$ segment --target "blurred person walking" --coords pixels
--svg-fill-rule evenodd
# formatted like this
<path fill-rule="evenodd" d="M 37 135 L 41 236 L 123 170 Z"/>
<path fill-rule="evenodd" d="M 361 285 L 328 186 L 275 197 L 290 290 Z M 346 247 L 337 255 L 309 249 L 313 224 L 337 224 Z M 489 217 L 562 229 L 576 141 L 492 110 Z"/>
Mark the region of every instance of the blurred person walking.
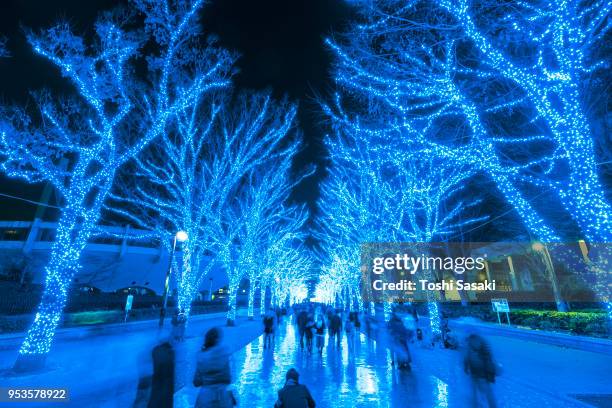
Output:
<path fill-rule="evenodd" d="M 358 336 L 361 330 L 361 312 L 357 311 L 355 312 L 353 312 L 353 321 L 355 330 L 357 334 Z"/>
<path fill-rule="evenodd" d="M 316 346 L 319 353 L 321 355 L 323 351 L 324 343 L 325 343 L 324 338 L 326 326 L 322 315 L 318 315 L 314 327 L 316 339 Z"/>
<path fill-rule="evenodd" d="M 355 338 L 355 334 L 354 315 L 351 313 L 349 313 L 344 324 L 344 328 L 347 338 L 347 343 L 349 351 L 350 352 L 353 350 Z"/>
<path fill-rule="evenodd" d="M 173 407 L 174 390 L 175 382 L 175 352 L 172 345 L 169 341 L 165 341 L 153 348 L 152 352 L 153 366 L 153 372 L 151 384 L 151 392 L 147 408 L 169 408 Z"/>
<path fill-rule="evenodd" d="M 451 330 L 449 326 L 448 316 L 443 314 L 441 325 L 441 338 L 443 347 L 454 350 L 458 348 L 458 341 L 455 336 L 451 334 Z"/>
<path fill-rule="evenodd" d="M 312 349 L 313 343 L 315 321 L 314 320 L 314 316 L 311 312 L 310 314 L 309 312 L 306 324 L 304 329 L 304 333 L 306 338 L 306 345 L 308 353 L 312 353 Z"/>
<path fill-rule="evenodd" d="M 338 312 L 335 312 L 331 315 L 329 325 L 330 331 L 330 335 L 332 338 L 335 337 L 337 345 L 340 346 L 342 334 L 342 320 Z M 330 343 L 333 343 L 333 339 L 330 339 Z"/>
<path fill-rule="evenodd" d="M 406 328 L 408 335 L 408 340 L 409 342 L 413 342 L 415 335 L 417 327 L 417 323 L 413 315 L 412 314 L 408 314 L 402 319 L 403 321 L 404 327 Z"/>
<path fill-rule="evenodd" d="M 193 381 L 193 385 L 200 388 L 195 405 L 196 408 L 229 408 L 238 404 L 229 386 L 232 382 L 229 358 L 230 354 L 226 347 L 222 344 L 222 333 L 220 329 L 216 328 L 212 328 L 206 333 L 203 346 L 197 357 L 197 363 L 196 370 Z"/>
<path fill-rule="evenodd" d="M 264 328 L 264 348 L 268 348 L 272 346 L 273 348 L 274 338 L 274 330 L 275 326 L 274 315 L 269 309 L 264 316 L 263 320 Z"/>
<path fill-rule="evenodd" d="M 480 407 L 479 400 L 484 397 L 487 403 L 489 408 L 493 408 L 497 407 L 494 395 L 492 385 L 495 381 L 497 373 L 496 366 L 493 360 L 489 345 L 481 335 L 472 332 L 467 339 L 467 346 L 464 361 L 464 370 L 471 377 L 472 383 L 472 407 Z"/>
<path fill-rule="evenodd" d="M 408 345 L 409 334 L 402 320 L 394 311 L 388 323 L 388 329 L 391 340 L 392 360 L 393 365 L 397 364 L 398 368 L 410 370 L 411 357 Z"/>
<path fill-rule="evenodd" d="M 277 324 L 280 324 L 282 320 L 282 309 L 280 307 L 276 307 L 275 311 L 276 319 Z"/>
<path fill-rule="evenodd" d="M 304 338 L 306 329 L 306 325 L 308 322 L 308 314 L 306 310 L 302 310 L 298 313 L 297 318 L 297 322 L 298 330 L 300 341 L 300 349 L 304 349 Z"/>

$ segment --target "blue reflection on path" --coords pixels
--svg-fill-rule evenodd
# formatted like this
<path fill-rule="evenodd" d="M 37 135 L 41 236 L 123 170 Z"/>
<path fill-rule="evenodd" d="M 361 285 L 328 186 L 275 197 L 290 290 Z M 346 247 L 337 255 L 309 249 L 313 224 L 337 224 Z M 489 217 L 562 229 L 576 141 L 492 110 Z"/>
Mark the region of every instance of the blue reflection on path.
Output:
<path fill-rule="evenodd" d="M 263 336 L 257 339 L 235 354 L 234 359 L 237 374 L 235 380 L 237 393 L 240 397 L 240 405 L 245 406 L 272 407 L 277 398 L 277 391 L 284 384 L 285 374 L 289 368 L 294 367 L 300 372 L 300 382 L 308 386 L 319 407 L 357 407 L 436 406 L 445 407 L 448 398 L 446 384 L 439 379 L 432 376 L 420 376 L 410 372 L 394 371 L 390 363 L 390 356 L 387 350 L 361 334 L 355 337 L 355 344 L 349 352 L 346 335 L 339 348 L 334 345 L 326 344 L 321 356 L 314 349 L 312 354 L 299 349 L 299 342 L 295 327 L 291 324 L 281 325 L 274 349 L 263 349 Z M 419 387 L 420 382 L 429 382 L 427 386 Z"/>
<path fill-rule="evenodd" d="M 300 349 L 295 325 L 286 323 L 280 326 L 273 349 L 263 349 L 263 335 L 234 354 L 235 390 L 239 398 L 239 406 L 258 407 L 273 407 L 277 397 L 277 391 L 283 386 L 286 371 L 293 366 L 300 374 L 300 382 L 308 386 L 319 407 L 465 407 L 470 405 L 471 384 L 463 371 L 461 352 L 440 349 L 428 350 L 411 345 L 413 360 L 412 371 L 397 370 L 392 366 L 389 350 L 362 334 L 356 335 L 355 344 L 350 351 L 345 335 L 339 348 L 326 343 L 322 356 L 314 349 L 312 355 Z M 516 385 L 502 381 L 495 385 L 499 406 L 544 407 L 563 407 L 576 405 L 533 390 L 519 390 Z"/>

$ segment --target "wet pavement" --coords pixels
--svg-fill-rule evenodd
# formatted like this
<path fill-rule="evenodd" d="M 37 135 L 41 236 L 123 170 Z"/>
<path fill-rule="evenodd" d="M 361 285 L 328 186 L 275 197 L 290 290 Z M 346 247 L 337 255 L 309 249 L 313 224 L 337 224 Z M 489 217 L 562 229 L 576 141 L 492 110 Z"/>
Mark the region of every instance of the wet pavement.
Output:
<path fill-rule="evenodd" d="M 273 349 L 263 349 L 263 335 L 233 355 L 235 392 L 239 397 L 239 406 L 260 407 L 273 407 L 277 397 L 277 391 L 283 386 L 286 371 L 293 366 L 300 372 L 300 383 L 307 385 L 319 407 L 471 407 L 471 381 L 463 371 L 461 352 L 436 348 L 430 349 L 414 344 L 411 349 L 413 362 L 411 371 L 399 370 L 392 366 L 390 353 L 383 338 L 378 342 L 367 337 L 362 333 L 355 337 L 355 344 L 350 349 L 345 335 L 339 348 L 326 343 L 321 356 L 314 348 L 312 354 L 300 349 L 297 329 L 291 324 L 280 325 Z M 500 407 L 585 407 L 580 402 L 512 380 L 512 373 L 502 373 L 493 388 Z"/>
<path fill-rule="evenodd" d="M 10 373 L 10 368 L 14 361 L 18 345 L 11 345 L 5 348 L 0 340 L 0 386 L 43 388 L 55 387 L 68 389 L 70 400 L 59 404 L 45 403 L 28 403 L 20 402 L 13 404 L 0 402 L 0 408 L 15 406 L 20 407 L 43 407 L 47 406 L 109 408 L 144 407 L 148 400 L 148 389 L 143 396 L 138 394 L 138 382 L 143 377 L 150 376 L 152 371 L 151 349 L 170 334 L 171 324 L 166 324 L 165 330 L 159 333 L 156 319 L 153 326 L 142 330 L 105 333 L 104 327 L 100 327 L 100 333 L 83 338 L 58 339 L 55 344 L 47 360 L 47 366 L 44 371 L 21 374 Z M 187 328 L 185 341 L 175 348 L 177 366 L 176 371 L 177 390 L 184 383 L 191 383 L 196 360 L 195 355 L 202 345 L 204 333 L 212 327 L 221 327 L 225 334 L 226 346 L 232 351 L 243 348 L 248 341 L 257 337 L 262 331 L 260 322 L 247 320 L 245 316 L 237 317 L 236 327 L 225 327 L 226 320 L 225 313 L 207 316 L 203 315 L 192 318 Z M 185 406 L 193 407 L 197 390 L 192 389 L 193 399 L 188 405 L 174 405 L 178 407 Z M 181 393 L 177 391 L 177 397 L 182 397 Z"/>
<path fill-rule="evenodd" d="M 300 382 L 308 386 L 319 407 L 469 407 L 471 399 L 471 381 L 463 371 L 462 352 L 411 344 L 412 371 L 398 370 L 391 365 L 391 357 L 383 335 L 376 342 L 362 334 L 356 335 L 354 345 L 350 348 L 345 335 L 339 348 L 326 343 L 321 356 L 315 350 L 310 354 L 300 349 L 295 327 L 289 322 L 280 325 L 273 349 L 263 349 L 262 322 L 242 318 L 235 327 L 224 327 L 226 345 L 232 350 L 233 385 L 241 407 L 273 407 L 288 369 L 294 367 L 301 373 Z M 493 388 L 499 407 L 609 407 L 612 384 L 609 380 L 609 368 L 612 364 L 612 356 L 569 349 L 491 335 L 489 339 L 495 359 L 504 366 Z M 150 372 L 152 363 L 141 358 L 150 356 L 151 346 L 157 342 L 156 331 L 146 331 L 96 336 L 85 339 L 58 342 L 49 358 L 49 369 L 43 372 L 20 376 L 0 377 L 3 385 L 26 386 L 42 385 L 68 387 L 71 392 L 71 401 L 61 406 L 114 408 L 146 405 L 146 395 L 141 404 L 132 405 L 137 398 L 137 379 Z M 203 334 L 210 327 L 224 325 L 224 317 L 191 322 L 182 349 L 177 351 L 177 382 L 186 385 L 175 393 L 175 408 L 193 407 L 199 390 L 191 384 L 197 349 L 201 346 Z M 0 362 L 9 366 L 16 351 L 9 348 L 0 352 Z M 567 395 L 577 395 L 590 405 L 583 403 Z M 29 406 L 47 406 L 43 404 L 25 404 Z"/>

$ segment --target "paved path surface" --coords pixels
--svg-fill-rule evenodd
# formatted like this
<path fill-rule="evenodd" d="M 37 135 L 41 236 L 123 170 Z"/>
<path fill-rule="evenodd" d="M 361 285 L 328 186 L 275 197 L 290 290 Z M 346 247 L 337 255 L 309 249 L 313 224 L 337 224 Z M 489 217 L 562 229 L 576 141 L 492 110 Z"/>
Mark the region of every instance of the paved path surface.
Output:
<path fill-rule="evenodd" d="M 43 372 L 26 375 L 14 375 L 10 370 L 18 349 L 6 348 L 0 352 L 0 383 L 5 387 L 67 387 L 70 393 L 70 403 L 51 406 L 72 407 L 119 407 L 123 408 L 132 407 L 137 397 L 137 386 L 140 378 L 152 374 L 151 349 L 169 334 L 170 323 L 161 335 L 154 329 L 109 334 L 56 342 L 47 360 L 47 369 Z M 196 319 L 188 325 L 185 341 L 177 352 L 177 373 L 184 382 L 192 375 L 195 364 L 195 353 L 202 345 L 204 332 L 214 326 L 223 327 L 228 345 L 233 351 L 242 347 L 261 333 L 262 325 L 259 320 L 250 321 L 243 317 L 237 318 L 235 327 L 225 327 L 225 317 L 218 316 L 213 318 Z M 50 405 L 25 403 L 12 404 L 18 407 L 41 407 Z M 145 400 L 135 406 L 146 406 L 146 395 Z M 0 408 L 11 406 L 0 402 Z"/>
<path fill-rule="evenodd" d="M 224 327 L 226 344 L 235 351 L 232 358 L 235 392 L 242 407 L 272 407 L 277 397 L 277 390 L 283 385 L 285 372 L 293 366 L 301 373 L 301 382 L 308 385 L 319 407 L 469 407 L 471 382 L 463 372 L 461 352 L 441 349 L 428 349 L 415 344 L 411 348 L 413 359 L 412 372 L 394 370 L 384 338 L 377 342 L 360 333 L 350 350 L 345 336 L 339 348 L 326 344 L 321 355 L 300 350 L 294 325 L 285 323 L 279 327 L 274 349 L 263 349 L 260 320 L 248 321 L 245 317 L 237 319 L 237 327 Z M 131 407 L 137 398 L 137 380 L 151 373 L 150 350 L 159 340 L 155 329 L 95 336 L 58 342 L 48 360 L 48 370 L 37 374 L 14 376 L 7 369 L 12 365 L 16 350 L 0 350 L 0 369 L 5 369 L 0 375 L 1 386 L 22 386 L 69 387 L 72 401 L 61 407 Z M 570 397 L 574 394 L 593 394 L 612 395 L 612 383 L 608 380 L 612 358 L 608 355 L 580 351 L 504 337 L 488 336 L 494 356 L 504 369 L 493 388 L 500 407 L 583 407 L 590 406 Z M 187 338 L 177 356 L 177 375 L 184 386 L 175 394 L 175 407 L 180 408 L 193 406 L 198 390 L 191 385 L 196 351 L 201 345 L 204 331 L 213 326 L 224 326 L 224 318 L 193 321 L 188 328 Z M 593 396 L 592 401 L 600 401 L 600 407 L 610 406 L 607 397 Z M 17 403 L 17 407 L 46 406 L 41 404 Z M 146 404 L 146 395 L 139 406 Z M 11 405 L 0 404 L 0 408 Z"/>
<path fill-rule="evenodd" d="M 411 372 L 398 371 L 391 366 L 390 354 L 383 341 L 377 342 L 361 334 L 356 339 L 354 348 L 350 351 L 345 336 L 340 348 L 326 344 L 322 355 L 308 353 L 299 349 L 295 328 L 289 324 L 282 327 L 273 351 L 263 349 L 263 338 L 259 337 L 234 355 L 236 390 L 244 407 L 272 407 L 277 397 L 277 390 L 284 384 L 284 373 L 293 366 L 301 373 L 300 382 L 307 384 L 319 407 L 470 407 L 471 381 L 463 372 L 461 352 L 441 349 L 429 349 L 412 345 L 413 365 Z M 586 405 L 558 391 L 561 387 L 569 387 L 573 393 L 589 390 L 590 384 L 581 377 L 581 372 L 603 374 L 610 366 L 606 360 L 597 361 L 597 356 L 589 355 L 583 366 L 579 360 L 588 356 L 575 356 L 575 351 L 547 345 L 517 343 L 510 339 L 491 339 L 495 353 L 500 346 L 506 349 L 498 355 L 505 369 L 493 387 L 499 407 L 585 407 Z M 596 385 L 597 392 L 612 393 L 612 386 L 602 378 Z M 549 375 L 535 383 L 530 379 Z M 546 388 L 557 382 L 556 388 Z M 577 358 L 568 360 L 573 355 Z"/>

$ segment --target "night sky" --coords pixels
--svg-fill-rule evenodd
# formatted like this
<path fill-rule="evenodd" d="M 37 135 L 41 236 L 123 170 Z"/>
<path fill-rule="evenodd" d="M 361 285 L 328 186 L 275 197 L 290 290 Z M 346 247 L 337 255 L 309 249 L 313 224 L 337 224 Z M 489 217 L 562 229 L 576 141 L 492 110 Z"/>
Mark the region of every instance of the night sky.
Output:
<path fill-rule="evenodd" d="M 213 0 L 202 13 L 205 33 L 217 35 L 221 45 L 242 55 L 237 63 L 238 73 L 233 79 L 238 90 L 256 90 L 271 89 L 276 97 L 286 96 L 300 104 L 298 118 L 304 141 L 304 149 L 296 159 L 294 169 L 297 173 L 312 162 L 319 168 L 316 174 L 302 183 L 293 194 L 295 201 L 307 203 L 312 209 L 318 196 L 318 182 L 324 174 L 325 154 L 321 141 L 325 131 L 324 121 L 314 99 L 318 95 L 326 95 L 332 87 L 330 67 L 331 60 L 321 41 L 327 34 L 342 32 L 352 17 L 352 10 L 343 0 Z M 68 20 L 78 34 L 91 32 L 93 24 L 100 11 L 107 10 L 125 2 L 105 0 L 56 0 L 52 1 L 18 0 L 4 0 L 0 6 L 0 33 L 8 38 L 8 46 L 13 58 L 0 59 L 0 95 L 3 104 L 28 103 L 28 91 L 46 88 L 59 93 L 70 92 L 70 87 L 53 66 L 32 53 L 23 33 L 23 28 L 36 30 L 48 27 L 60 20 Z M 0 219 L 28 220 L 34 216 L 36 206 L 0 196 Z M 33 186 L 0 177 L 0 193 L 8 194 L 39 201 L 43 185 Z M 45 218 L 53 217 L 52 211 L 46 213 Z"/>

